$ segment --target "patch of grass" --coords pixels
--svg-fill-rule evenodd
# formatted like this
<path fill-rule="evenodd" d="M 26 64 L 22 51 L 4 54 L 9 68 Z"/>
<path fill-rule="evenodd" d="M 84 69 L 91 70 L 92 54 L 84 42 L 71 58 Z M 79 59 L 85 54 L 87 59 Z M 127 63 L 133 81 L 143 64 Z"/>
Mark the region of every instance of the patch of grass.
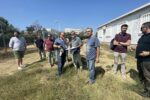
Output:
<path fill-rule="evenodd" d="M 0 76 L 0 100 L 147 100 L 138 94 L 141 90 L 142 92 L 143 87 L 140 83 L 137 75 L 136 67 L 134 67 L 134 63 L 127 63 L 127 71 L 129 71 L 127 79 L 125 80 L 122 79 L 121 75 L 114 75 L 110 72 L 105 70 L 102 66 L 97 66 L 96 69 L 96 80 L 95 84 L 91 85 L 87 84 L 87 83 L 89 72 L 86 68 L 81 72 L 75 70 L 72 64 L 70 64 L 64 68 L 63 74 L 60 78 L 56 77 L 57 69 L 56 65 L 54 68 L 45 67 L 45 63 L 48 63 L 44 60 L 45 61 L 40 61 L 30 64 L 25 70 L 16 72 L 12 75 L 6 76 Z M 103 45 L 102 46 L 102 51 L 103 55 L 107 55 L 107 60 L 111 59 L 112 61 L 113 54 L 110 54 L 107 46 Z M 101 58 L 105 64 L 106 65 L 107 65 L 106 58 Z M 127 57 L 130 58 L 131 62 L 135 62 L 132 56 Z M 112 66 L 106 66 L 111 70 Z M 109 53 L 105 54 L 107 50 Z"/>

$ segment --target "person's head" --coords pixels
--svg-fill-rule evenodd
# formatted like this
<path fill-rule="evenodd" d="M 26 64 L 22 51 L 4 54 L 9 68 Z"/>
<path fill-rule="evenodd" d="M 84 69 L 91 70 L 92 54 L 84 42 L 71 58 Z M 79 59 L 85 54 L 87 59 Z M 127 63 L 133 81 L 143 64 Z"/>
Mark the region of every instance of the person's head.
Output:
<path fill-rule="evenodd" d="M 42 37 L 39 35 L 37 35 L 37 38 L 40 39 Z"/>
<path fill-rule="evenodd" d="M 150 22 L 145 22 L 147 23 L 143 23 L 141 29 L 142 32 L 145 33 L 150 33 Z"/>
<path fill-rule="evenodd" d="M 14 31 L 14 36 L 17 37 L 19 37 L 20 33 L 16 31 L 15 33 Z"/>
<path fill-rule="evenodd" d="M 60 38 L 63 39 L 65 38 L 65 33 L 63 32 L 60 33 Z"/>
<path fill-rule="evenodd" d="M 76 37 L 76 32 L 74 31 L 71 32 L 71 37 L 74 38 Z"/>
<path fill-rule="evenodd" d="M 52 39 L 52 35 L 50 34 L 48 34 L 48 39 Z"/>
<path fill-rule="evenodd" d="M 128 25 L 127 24 L 123 24 L 122 26 L 121 24 L 121 31 L 122 33 L 126 33 L 127 29 L 128 29 Z"/>
<path fill-rule="evenodd" d="M 91 37 L 93 34 L 93 29 L 91 28 L 87 28 L 86 31 L 88 37 Z"/>

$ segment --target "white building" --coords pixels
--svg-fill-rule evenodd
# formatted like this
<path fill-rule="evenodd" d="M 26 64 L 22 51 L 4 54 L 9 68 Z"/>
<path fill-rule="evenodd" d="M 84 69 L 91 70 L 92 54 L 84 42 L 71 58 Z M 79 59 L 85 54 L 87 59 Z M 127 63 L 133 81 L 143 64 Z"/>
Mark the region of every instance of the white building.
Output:
<path fill-rule="evenodd" d="M 64 32 L 67 32 L 65 33 L 69 32 L 69 33 L 73 31 L 77 32 L 76 33 L 76 34 L 80 34 L 80 33 L 85 31 L 82 29 L 69 28 L 65 28 Z"/>
<path fill-rule="evenodd" d="M 121 30 L 121 28 L 120 28 L 122 24 L 126 24 L 129 25 L 128 31 L 127 32 L 131 34 L 132 40 L 132 44 L 137 44 L 138 39 L 139 39 L 142 34 L 141 33 L 140 28 L 142 24 L 142 23 L 146 22 L 150 22 L 150 3 L 148 3 L 144 5 L 125 14 L 108 22 L 109 23 L 105 23 L 105 24 L 100 26 L 97 31 L 98 35 L 97 35 L 100 40 L 100 41 L 105 42 L 110 42 L 113 37 L 114 39 L 115 35 L 115 34 L 119 33 Z"/>

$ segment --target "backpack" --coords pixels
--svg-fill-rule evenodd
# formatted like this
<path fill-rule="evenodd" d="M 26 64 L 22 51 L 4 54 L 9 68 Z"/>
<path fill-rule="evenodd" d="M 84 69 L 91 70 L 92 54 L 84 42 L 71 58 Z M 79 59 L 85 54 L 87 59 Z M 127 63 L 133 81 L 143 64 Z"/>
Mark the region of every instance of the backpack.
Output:
<path fill-rule="evenodd" d="M 113 43 L 115 39 L 113 38 L 110 42 L 110 49 L 113 50 L 114 50 L 116 46 L 113 44 Z"/>

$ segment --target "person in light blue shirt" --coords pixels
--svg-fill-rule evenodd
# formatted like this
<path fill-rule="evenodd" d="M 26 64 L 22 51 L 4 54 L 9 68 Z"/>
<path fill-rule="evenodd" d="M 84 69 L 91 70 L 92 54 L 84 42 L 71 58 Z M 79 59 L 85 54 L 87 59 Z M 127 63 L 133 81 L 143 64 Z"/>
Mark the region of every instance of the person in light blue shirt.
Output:
<path fill-rule="evenodd" d="M 55 40 L 54 44 L 54 48 L 56 48 L 57 52 L 58 67 L 58 76 L 61 76 L 62 74 L 62 70 L 64 65 L 66 61 L 66 57 L 67 53 L 66 54 L 67 50 L 66 52 L 67 48 L 67 44 L 65 40 L 65 34 L 66 33 L 62 32 L 60 33 L 60 37 Z"/>
<path fill-rule="evenodd" d="M 90 74 L 89 77 L 90 75 L 89 80 L 89 84 L 93 84 L 95 81 L 95 60 L 98 64 L 99 62 L 100 48 L 100 42 L 97 37 L 91 35 L 93 35 L 93 29 L 91 28 L 87 28 L 86 32 L 88 37 L 86 49 L 87 53 L 86 51 L 87 65 L 87 66 L 89 70 Z"/>
<path fill-rule="evenodd" d="M 18 66 L 18 70 L 22 69 L 22 67 L 24 67 L 23 63 L 23 59 L 27 44 L 26 43 L 26 39 L 25 41 L 24 37 L 21 37 L 19 32 L 14 32 L 14 37 L 11 38 L 9 43 L 9 47 L 13 49 L 14 55 L 16 59 Z"/>

